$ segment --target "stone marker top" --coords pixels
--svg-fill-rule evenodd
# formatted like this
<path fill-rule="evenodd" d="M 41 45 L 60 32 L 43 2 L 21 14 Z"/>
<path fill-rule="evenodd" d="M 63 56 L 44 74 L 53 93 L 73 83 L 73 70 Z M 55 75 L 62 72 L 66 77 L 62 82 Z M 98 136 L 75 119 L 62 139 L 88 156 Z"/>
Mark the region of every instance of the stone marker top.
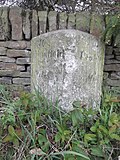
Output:
<path fill-rule="evenodd" d="M 31 59 L 32 63 L 32 90 L 34 90 L 33 83 L 36 88 L 40 88 L 41 90 L 48 98 L 53 100 L 53 102 L 58 98 L 60 106 L 66 110 L 71 110 L 73 101 L 80 101 L 88 106 L 90 105 L 95 106 L 100 103 L 101 89 L 103 73 L 104 47 L 101 42 L 97 40 L 94 36 L 84 32 L 76 30 L 60 30 L 52 32 L 46 33 L 32 39 L 31 45 L 32 49 Z"/>

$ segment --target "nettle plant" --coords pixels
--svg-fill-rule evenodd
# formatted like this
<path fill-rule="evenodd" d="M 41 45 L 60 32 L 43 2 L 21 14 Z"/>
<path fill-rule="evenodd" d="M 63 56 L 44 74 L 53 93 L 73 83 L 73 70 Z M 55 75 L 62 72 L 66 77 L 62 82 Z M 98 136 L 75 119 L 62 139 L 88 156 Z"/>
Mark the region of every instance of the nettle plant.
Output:
<path fill-rule="evenodd" d="M 119 97 L 113 95 L 109 93 L 105 93 L 102 99 L 100 108 L 97 110 L 93 110 L 92 107 L 88 109 L 82 106 L 80 102 L 73 102 L 73 110 L 67 113 L 60 109 L 57 101 L 54 105 L 50 102 L 38 91 L 34 94 L 22 92 L 18 98 L 14 99 L 6 89 L 4 86 L 0 86 L 0 99 L 1 103 L 0 114 L 0 160 L 8 159 L 35 160 L 58 160 L 56 159 L 65 160 L 103 160 L 101 159 L 110 160 L 115 159 L 119 156 L 120 146 L 120 121 L 119 110 L 120 102 Z"/>

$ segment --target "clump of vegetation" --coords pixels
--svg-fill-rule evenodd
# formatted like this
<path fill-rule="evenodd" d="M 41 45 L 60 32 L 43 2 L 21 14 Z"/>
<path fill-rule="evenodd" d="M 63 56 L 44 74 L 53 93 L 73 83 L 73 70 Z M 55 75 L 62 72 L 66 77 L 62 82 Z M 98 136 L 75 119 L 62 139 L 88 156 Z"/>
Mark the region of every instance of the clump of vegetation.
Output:
<path fill-rule="evenodd" d="M 117 97 L 113 97 L 110 93 L 108 94 L 104 93 L 102 100 L 99 110 L 93 110 L 92 107 L 87 109 L 82 107 L 79 102 L 73 102 L 73 110 L 67 113 L 60 109 L 57 102 L 54 105 L 50 102 L 38 91 L 34 94 L 21 92 L 20 97 L 14 98 L 9 93 L 4 86 L 0 86 L 0 101 L 1 105 L 0 112 L 0 160 L 40 160 L 103 160 L 110 160 L 117 159 L 119 155 L 120 151 L 120 120 L 119 111 L 120 101 Z"/>
<path fill-rule="evenodd" d="M 115 43 L 116 46 L 119 42 L 120 32 L 120 13 L 119 12 L 113 15 L 110 15 L 110 14 L 106 16 L 106 28 L 104 32 L 103 38 L 106 43 L 109 44 L 112 40 L 114 44 Z"/>

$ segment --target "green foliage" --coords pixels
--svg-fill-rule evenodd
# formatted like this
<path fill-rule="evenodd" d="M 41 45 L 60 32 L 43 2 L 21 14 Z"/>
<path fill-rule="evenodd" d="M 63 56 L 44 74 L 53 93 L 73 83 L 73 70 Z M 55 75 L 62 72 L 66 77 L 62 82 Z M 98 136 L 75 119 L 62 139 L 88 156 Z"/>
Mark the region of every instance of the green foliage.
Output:
<path fill-rule="evenodd" d="M 120 137 L 120 121 L 119 110 L 120 102 L 118 98 L 111 95 L 113 94 L 107 93 L 103 94 L 101 105 L 98 110 L 87 108 L 78 101 L 73 103 L 73 110 L 67 113 L 60 109 L 57 102 L 53 106 L 52 102 L 50 102 L 37 90 L 35 94 L 25 93 L 21 93 L 19 98 L 15 99 L 11 96 L 9 96 L 9 92 L 1 85 L 0 95 L 1 105 L 0 121 L 1 125 L 0 126 L 0 153 L 1 157 L 7 159 L 11 157 L 11 159 L 32 160 L 58 160 L 56 159 L 65 160 L 98 160 L 105 159 L 105 160 L 117 158 L 119 153 Z M 6 154 L 3 152 L 7 148 Z"/>
<path fill-rule="evenodd" d="M 118 36 L 120 36 L 120 13 L 117 13 L 113 15 L 107 15 L 106 18 L 106 27 L 103 38 L 106 43 L 108 44 L 112 41 L 110 40 L 114 40 L 114 43 L 116 40 L 116 46 L 118 42 L 119 43 L 116 39 L 117 39 Z"/>

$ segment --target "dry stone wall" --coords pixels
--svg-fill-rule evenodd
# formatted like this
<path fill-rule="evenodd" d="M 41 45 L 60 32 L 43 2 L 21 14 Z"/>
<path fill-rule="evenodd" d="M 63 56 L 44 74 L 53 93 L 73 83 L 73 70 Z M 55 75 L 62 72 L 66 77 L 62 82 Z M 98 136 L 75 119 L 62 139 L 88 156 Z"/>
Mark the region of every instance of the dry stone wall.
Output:
<path fill-rule="evenodd" d="M 97 38 L 100 38 L 105 28 L 105 17 L 93 13 L 85 12 L 73 14 L 51 12 L 47 13 L 46 11 L 24 10 L 20 8 L 16 7 L 10 8 L 4 7 L 3 9 L 1 6 L 0 11 L 0 84 L 6 84 L 13 85 L 14 89 L 23 88 L 26 90 L 30 90 L 31 68 L 30 69 L 31 59 L 31 46 L 30 42 L 32 38 L 41 34 L 61 29 L 75 29 L 83 31 L 89 33 L 93 35 Z M 105 65 L 104 69 L 105 73 L 104 77 L 106 85 L 112 87 L 120 87 L 120 43 L 116 43 L 110 42 L 106 47 Z M 116 42 L 120 42 L 119 40 Z"/>

